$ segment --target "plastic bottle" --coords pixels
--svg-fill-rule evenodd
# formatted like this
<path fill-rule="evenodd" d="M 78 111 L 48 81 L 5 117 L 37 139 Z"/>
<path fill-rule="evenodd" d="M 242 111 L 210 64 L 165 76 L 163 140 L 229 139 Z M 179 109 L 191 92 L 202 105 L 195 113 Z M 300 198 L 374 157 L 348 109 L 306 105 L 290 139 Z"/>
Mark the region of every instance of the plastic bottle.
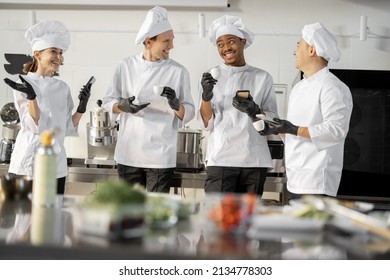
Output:
<path fill-rule="evenodd" d="M 52 134 L 47 129 L 41 133 L 40 138 L 41 145 L 39 147 L 36 153 L 34 161 L 34 171 L 32 199 L 34 206 L 54 207 L 55 206 L 57 190 L 56 167 L 56 155 L 53 148 L 52 143 Z"/>

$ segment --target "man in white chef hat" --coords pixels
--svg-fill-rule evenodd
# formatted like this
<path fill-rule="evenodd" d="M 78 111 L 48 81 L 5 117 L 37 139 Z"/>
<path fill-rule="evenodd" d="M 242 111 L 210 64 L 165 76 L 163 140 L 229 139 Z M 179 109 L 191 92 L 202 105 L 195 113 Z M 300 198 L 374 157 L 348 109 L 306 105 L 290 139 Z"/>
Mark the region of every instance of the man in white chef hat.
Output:
<path fill-rule="evenodd" d="M 168 20 L 167 9 L 157 6 L 148 12 L 135 40 L 136 45 L 143 44 L 143 51 L 139 54 L 121 60 L 117 66 L 114 75 L 103 100 L 103 105 L 110 113 L 113 121 L 118 119 L 120 127 L 114 157 L 118 165 L 118 176 L 130 183 L 139 183 L 145 186 L 148 191 L 155 192 L 169 192 L 170 188 L 169 182 L 176 166 L 178 128 L 183 126 L 195 116 L 195 108 L 191 94 L 189 73 L 184 66 L 169 58 L 170 52 L 173 48 L 174 33 Z"/>
<path fill-rule="evenodd" d="M 295 63 L 296 68 L 303 72 L 303 79 L 296 84 L 290 94 L 288 105 L 287 120 L 274 119 L 278 124 L 271 127 L 270 132 L 284 134 L 287 187 L 292 198 L 305 194 L 314 194 L 332 196 L 337 196 L 343 166 L 344 144 L 349 128 L 349 123 L 353 107 L 350 89 L 334 75 L 329 70 L 328 65 L 330 61 L 337 62 L 341 57 L 335 36 L 330 33 L 323 24 L 317 22 L 304 26 L 301 37 L 294 52 L 296 58 Z"/>
<path fill-rule="evenodd" d="M 34 156 L 37 148 L 40 144 L 39 136 L 44 130 L 56 128 L 58 132 L 55 136 L 55 144 L 54 149 L 58 151 L 56 173 L 58 194 L 64 194 L 66 177 L 68 173 L 67 160 L 64 144 L 64 140 L 67 135 L 76 135 L 81 117 L 85 113 L 91 90 L 91 85 L 82 87 L 78 95 L 79 103 L 76 110 L 73 114 L 74 104 L 69 85 L 65 82 L 54 77 L 53 74 L 58 71 L 63 61 L 63 54 L 68 48 L 70 44 L 70 34 L 68 30 L 61 22 L 50 20 L 43 20 L 32 26 L 26 31 L 25 38 L 30 43 L 33 56 L 33 60 L 25 65 L 23 71 L 27 75 L 19 75 L 20 80 L 16 83 L 8 78 L 4 80 L 13 90 L 15 107 L 18 112 L 21 126 L 10 161 L 9 173 L 13 175 L 24 175 L 32 177 L 34 168 Z"/>
<path fill-rule="evenodd" d="M 209 132 L 207 152 L 205 160 L 207 174 L 205 186 L 205 192 L 252 192 L 261 196 L 268 168 L 272 167 L 272 160 L 265 135 L 260 137 L 251 123 L 257 119 L 256 115 L 263 114 L 273 118 L 277 116 L 277 105 L 272 76 L 264 70 L 248 65 L 245 60 L 244 50 L 253 43 L 254 35 L 244 24 L 240 18 L 236 16 L 225 15 L 211 22 L 208 33 L 210 41 L 215 46 L 222 60 L 221 64 L 206 72 L 202 76 L 199 87 L 200 103 L 200 109 L 198 113 L 198 119 L 202 129 Z"/>

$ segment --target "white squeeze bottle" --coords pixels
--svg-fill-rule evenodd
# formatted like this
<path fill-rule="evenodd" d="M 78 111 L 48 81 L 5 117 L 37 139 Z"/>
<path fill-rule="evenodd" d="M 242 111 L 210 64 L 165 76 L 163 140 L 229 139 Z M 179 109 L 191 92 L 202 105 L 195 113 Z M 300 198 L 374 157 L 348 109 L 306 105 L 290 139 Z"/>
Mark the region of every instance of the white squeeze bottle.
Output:
<path fill-rule="evenodd" d="M 57 190 L 56 167 L 56 155 L 52 146 L 52 133 L 48 130 L 46 130 L 41 133 L 40 138 L 40 145 L 36 153 L 34 161 L 34 169 L 33 184 L 32 201 L 35 206 L 54 207 L 55 206 Z"/>

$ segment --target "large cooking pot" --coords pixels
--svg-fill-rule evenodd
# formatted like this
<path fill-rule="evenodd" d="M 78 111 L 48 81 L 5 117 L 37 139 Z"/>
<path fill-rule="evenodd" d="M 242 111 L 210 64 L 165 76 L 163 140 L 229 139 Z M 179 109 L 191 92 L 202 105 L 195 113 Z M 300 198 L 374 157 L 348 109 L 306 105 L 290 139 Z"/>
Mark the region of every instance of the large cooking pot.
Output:
<path fill-rule="evenodd" d="M 4 124 L 3 126 L 2 133 L 2 137 L 6 139 L 12 140 L 16 140 L 17 135 L 20 129 L 20 126 L 17 124 Z"/>
<path fill-rule="evenodd" d="M 178 130 L 177 148 L 177 152 L 180 153 L 195 154 L 199 154 L 201 153 L 200 146 L 200 142 L 202 138 L 201 130 L 186 127 Z"/>

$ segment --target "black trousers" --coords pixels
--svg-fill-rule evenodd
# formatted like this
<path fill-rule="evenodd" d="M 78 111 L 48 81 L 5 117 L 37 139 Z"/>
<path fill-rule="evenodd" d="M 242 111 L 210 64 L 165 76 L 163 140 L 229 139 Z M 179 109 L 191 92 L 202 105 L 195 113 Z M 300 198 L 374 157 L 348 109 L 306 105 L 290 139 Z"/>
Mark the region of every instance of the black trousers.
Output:
<path fill-rule="evenodd" d="M 158 192 L 169 193 L 170 189 L 170 181 L 174 173 L 175 168 L 166 168 L 162 169 L 150 168 L 142 168 L 129 166 L 118 164 L 117 169 L 119 178 L 120 178 L 131 184 L 138 183 L 146 187 L 147 191 L 154 192 Z"/>
<path fill-rule="evenodd" d="M 207 173 L 205 185 L 205 192 L 229 192 L 242 193 L 251 192 L 255 193 L 260 196 L 263 194 L 264 186 L 265 181 L 268 168 L 252 168 L 230 167 L 208 166 L 206 172 Z"/>

